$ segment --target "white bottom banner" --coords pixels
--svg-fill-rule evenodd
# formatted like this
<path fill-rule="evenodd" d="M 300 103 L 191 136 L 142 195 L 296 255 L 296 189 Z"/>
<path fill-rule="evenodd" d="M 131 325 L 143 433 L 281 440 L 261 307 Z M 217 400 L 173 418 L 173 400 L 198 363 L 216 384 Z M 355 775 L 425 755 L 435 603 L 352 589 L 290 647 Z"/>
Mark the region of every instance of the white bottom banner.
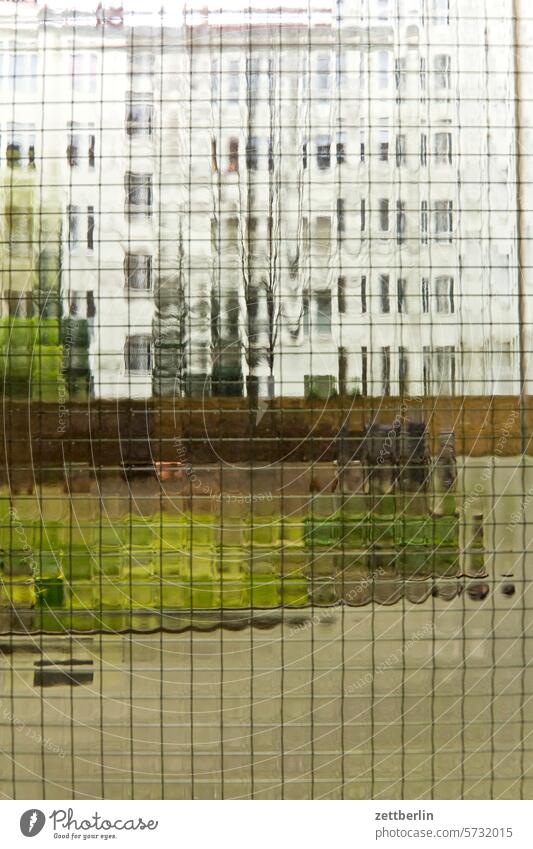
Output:
<path fill-rule="evenodd" d="M 29 841 L 35 839 L 34 847 L 57 846 L 67 841 L 137 847 L 150 845 L 199 847 L 266 849 L 304 846 L 308 849 L 328 849 L 332 845 L 366 847 L 370 845 L 399 847 L 442 846 L 528 847 L 532 846 L 529 803 L 516 801 L 452 801 L 418 802 L 324 801 L 258 802 L 255 808 L 245 801 L 137 801 L 41 801 L 29 802 L 1 801 L 2 844 L 6 846 L 28 846 Z"/>

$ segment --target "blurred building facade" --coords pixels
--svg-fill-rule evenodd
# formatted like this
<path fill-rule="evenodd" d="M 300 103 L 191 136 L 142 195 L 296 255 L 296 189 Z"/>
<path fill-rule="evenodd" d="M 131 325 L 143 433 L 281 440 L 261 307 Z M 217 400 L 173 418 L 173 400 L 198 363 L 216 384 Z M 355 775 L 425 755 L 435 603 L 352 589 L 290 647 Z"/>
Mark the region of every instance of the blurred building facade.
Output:
<path fill-rule="evenodd" d="M 315 10 L 302 3 L 285 11 L 225 13 L 188 9 L 175 19 L 128 16 L 117 10 L 92 14 L 56 12 L 29 4 L 0 3 L 0 53 L 3 64 L 0 115 L 0 151 L 6 198 L 15 186 L 31 187 L 32 199 L 15 204 L 29 232 L 15 239 L 4 210 L 2 315 L 58 315 L 63 322 L 63 372 L 72 370 L 93 396 L 328 395 L 517 394 L 520 388 L 520 353 L 529 337 L 518 266 L 518 230 L 516 77 L 512 4 L 475 0 L 466 7 L 455 0 L 364 0 Z M 57 286 L 42 286 L 43 251 L 57 266 Z"/>

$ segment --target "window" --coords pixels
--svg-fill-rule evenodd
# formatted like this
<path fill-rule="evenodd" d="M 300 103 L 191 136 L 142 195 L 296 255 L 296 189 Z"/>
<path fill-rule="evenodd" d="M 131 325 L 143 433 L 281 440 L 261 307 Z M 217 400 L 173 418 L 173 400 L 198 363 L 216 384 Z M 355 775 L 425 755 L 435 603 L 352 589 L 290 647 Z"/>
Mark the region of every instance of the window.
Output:
<path fill-rule="evenodd" d="M 151 215 L 152 197 L 152 175 L 127 172 L 125 176 L 126 208 L 127 215 L 137 212 L 147 215 Z"/>
<path fill-rule="evenodd" d="M 421 240 L 422 244 L 428 244 L 428 202 L 424 200 L 421 203 L 420 220 Z"/>
<path fill-rule="evenodd" d="M 274 63 L 272 58 L 269 58 L 268 63 L 267 77 L 268 79 L 268 89 L 269 97 L 272 98 L 274 94 Z"/>
<path fill-rule="evenodd" d="M 422 313 L 429 313 L 430 298 L 429 289 L 429 280 L 427 277 L 423 277 L 421 283 L 422 309 Z"/>
<path fill-rule="evenodd" d="M 343 276 L 339 276 L 337 283 L 337 288 L 338 310 L 339 314 L 345 314 L 346 310 L 346 278 Z"/>
<path fill-rule="evenodd" d="M 452 160 L 452 138 L 450 132 L 436 132 L 434 139 L 434 149 L 435 161 L 439 164 L 451 164 Z"/>
<path fill-rule="evenodd" d="M 72 84 L 74 91 L 86 93 L 96 93 L 96 87 L 97 57 L 95 54 L 83 53 L 75 53 L 71 55 L 71 72 Z"/>
<path fill-rule="evenodd" d="M 229 172 L 239 172 L 239 142 L 237 138 L 230 138 L 229 143 L 229 164 L 228 168 Z"/>
<path fill-rule="evenodd" d="M 389 155 L 389 132 L 388 127 L 382 127 L 379 131 L 379 157 L 380 161 L 388 161 Z"/>
<path fill-rule="evenodd" d="M 439 54 L 434 57 L 435 84 L 438 88 L 447 89 L 451 89 L 451 57 L 446 54 Z"/>
<path fill-rule="evenodd" d="M 218 171 L 217 143 L 217 139 L 213 138 L 211 140 L 211 169 L 212 173 L 217 173 Z"/>
<path fill-rule="evenodd" d="M 68 230 L 68 244 L 70 252 L 78 246 L 79 232 L 79 207 L 72 205 L 68 205 L 67 208 Z"/>
<path fill-rule="evenodd" d="M 7 128 L 6 163 L 10 168 L 15 168 L 26 164 L 30 167 L 33 167 L 35 163 L 35 145 L 34 124 L 8 123 Z"/>
<path fill-rule="evenodd" d="M 239 226 L 239 218 L 235 216 L 232 216 L 226 219 L 226 242 L 227 250 L 234 253 L 238 250 Z"/>
<path fill-rule="evenodd" d="M 94 206 L 87 206 L 87 250 L 94 250 L 94 235 L 95 225 Z"/>
<path fill-rule="evenodd" d="M 85 306 L 84 301 L 86 301 L 85 294 L 83 291 L 70 290 L 69 295 L 69 314 L 71 317 L 78 318 L 83 316 L 83 311 Z"/>
<path fill-rule="evenodd" d="M 421 133 L 420 140 L 420 163 L 423 167 L 427 165 L 427 133 Z"/>
<path fill-rule="evenodd" d="M 425 395 L 431 395 L 432 391 L 432 381 L 431 358 L 431 349 L 427 346 L 423 346 L 423 386 Z"/>
<path fill-rule="evenodd" d="M 337 133 L 336 156 L 337 164 L 341 164 L 345 162 L 346 148 L 346 134 L 341 131 Z"/>
<path fill-rule="evenodd" d="M 436 374 L 435 376 L 437 384 L 435 388 L 439 394 L 450 395 L 455 394 L 455 350 L 454 346 L 436 347 L 435 356 Z"/>
<path fill-rule="evenodd" d="M 378 10 L 377 8 L 378 14 L 378 21 L 387 21 L 389 17 L 389 0 L 378 0 Z"/>
<path fill-rule="evenodd" d="M 363 314 L 367 313 L 367 279 L 365 274 L 361 278 L 361 313 Z"/>
<path fill-rule="evenodd" d="M 248 243 L 248 247 L 251 252 L 255 251 L 256 246 L 257 234 L 257 218 L 253 216 L 248 216 L 247 220 L 246 233 L 246 238 Z"/>
<path fill-rule="evenodd" d="M 366 132 L 363 126 L 360 130 L 360 162 L 365 163 L 365 146 Z"/>
<path fill-rule="evenodd" d="M 258 149 L 259 145 L 257 137 L 249 137 L 247 141 L 246 148 L 246 165 L 248 170 L 257 170 L 258 166 Z"/>
<path fill-rule="evenodd" d="M 389 81 L 388 79 L 389 67 L 389 53 L 385 51 L 381 51 L 377 53 L 378 69 L 378 85 L 380 89 L 387 89 Z"/>
<path fill-rule="evenodd" d="M 94 167 L 95 163 L 95 137 L 94 133 L 90 131 L 94 125 L 87 125 L 83 127 L 73 122 L 69 122 L 69 132 L 67 138 L 67 160 L 70 167 L 78 167 L 86 155 L 89 167 Z"/>
<path fill-rule="evenodd" d="M 135 44 L 132 51 L 129 55 L 129 70 L 131 77 L 133 86 L 138 90 L 145 90 L 149 92 L 153 90 L 153 76 L 155 57 L 154 53 L 141 53 Z"/>
<path fill-rule="evenodd" d="M 324 96 L 329 91 L 329 72 L 330 60 L 328 54 L 320 54 L 317 58 L 317 74 L 316 78 L 317 88 L 319 95 Z"/>
<path fill-rule="evenodd" d="M 331 218 L 328 216 L 318 216 L 316 220 L 315 231 L 315 237 L 317 248 L 322 251 L 325 251 L 329 250 L 331 237 Z"/>
<path fill-rule="evenodd" d="M 302 145 L 302 165 L 303 169 L 307 169 L 308 159 L 308 142 L 304 141 Z"/>
<path fill-rule="evenodd" d="M 331 291 L 325 291 L 316 294 L 316 322 L 317 332 L 322 335 L 329 335 L 331 332 Z"/>
<path fill-rule="evenodd" d="M 129 137 L 149 136 L 152 135 L 153 123 L 153 101 L 152 96 L 145 94 L 138 94 L 134 92 L 128 92 L 126 102 L 126 131 Z"/>
<path fill-rule="evenodd" d="M 273 143 L 271 139 L 268 142 L 268 169 L 271 174 L 274 170 L 274 166 L 275 162 L 274 157 Z"/>
<path fill-rule="evenodd" d="M 437 201 L 435 204 L 435 235 L 438 240 L 452 241 L 451 240 L 453 229 L 453 208 L 452 201 Z"/>
<path fill-rule="evenodd" d="M 341 395 L 346 395 L 347 385 L 348 359 L 345 347 L 339 347 L 338 352 L 338 363 L 339 385 L 339 391 Z"/>
<path fill-rule="evenodd" d="M 436 25 L 449 25 L 449 0 L 433 0 L 433 23 Z"/>
<path fill-rule="evenodd" d="M 402 244 L 405 239 L 406 225 L 405 202 L 400 200 L 396 201 L 396 235 L 398 244 Z"/>
<path fill-rule="evenodd" d="M 8 74 L 13 90 L 19 93 L 34 93 L 37 89 L 37 68 L 38 60 L 37 53 L 29 53 L 19 52 L 17 44 L 14 42 L 13 46 L 16 52 L 9 55 Z"/>
<path fill-rule="evenodd" d="M 80 138 L 78 134 L 74 133 L 70 133 L 68 136 L 67 147 L 67 160 L 71 168 L 79 165 L 80 143 Z"/>
<path fill-rule="evenodd" d="M 399 166 L 406 164 L 406 138 L 405 134 L 400 134 L 396 136 L 396 165 Z"/>
<path fill-rule="evenodd" d="M 368 396 L 368 352 L 366 346 L 362 346 L 361 351 L 361 387 L 363 396 Z"/>
<path fill-rule="evenodd" d="M 96 304 L 93 291 L 90 290 L 86 292 L 86 314 L 88 319 L 94 319 L 96 316 Z"/>
<path fill-rule="evenodd" d="M 388 232 L 389 228 L 389 199 L 379 199 L 379 227 L 380 231 L 384 232 Z"/>
<path fill-rule="evenodd" d="M 133 253 L 127 253 L 125 257 L 124 264 L 125 284 L 126 288 L 134 290 L 146 291 L 151 289 L 152 261 L 152 257 L 149 255 Z"/>
<path fill-rule="evenodd" d="M 324 170 L 330 167 L 331 156 L 330 155 L 330 140 L 328 136 L 318 136 L 316 141 L 317 157 L 317 165 L 320 170 Z"/>
<path fill-rule="evenodd" d="M 361 233 L 364 233 L 366 228 L 366 200 L 363 198 L 361 198 L 360 205 L 360 227 Z"/>
<path fill-rule="evenodd" d="M 336 206 L 337 218 L 337 231 L 340 238 L 345 231 L 345 207 L 343 198 L 337 198 Z"/>
<path fill-rule="evenodd" d="M 380 277 L 380 295 L 381 313 L 389 313 L 390 311 L 389 277 L 389 275 L 381 274 Z"/>
<path fill-rule="evenodd" d="M 424 98 L 425 96 L 427 75 L 426 68 L 426 57 L 420 57 L 419 72 L 419 80 L 421 97 Z"/>
<path fill-rule="evenodd" d="M 335 62 L 335 74 L 336 84 L 338 88 L 342 88 L 346 81 L 346 63 L 345 54 L 340 50 L 336 53 Z"/>
<path fill-rule="evenodd" d="M 395 83 L 397 91 L 401 90 L 405 83 L 406 75 L 406 61 L 404 57 L 400 58 L 395 58 Z"/>
<path fill-rule="evenodd" d="M 135 335 L 127 337 L 125 347 L 125 366 L 127 371 L 134 372 L 149 373 L 151 370 L 151 337 L 148 335 Z"/>
<path fill-rule="evenodd" d="M 228 100 L 232 103 L 238 103 L 240 90 L 239 61 L 237 60 L 233 60 L 228 63 L 227 88 Z"/>
<path fill-rule="evenodd" d="M 390 347 L 382 347 L 381 356 L 381 391 L 383 396 L 389 396 L 391 391 L 390 382 L 391 368 Z"/>
<path fill-rule="evenodd" d="M 258 60 L 247 56 L 246 63 L 246 83 L 248 96 L 254 100 L 259 90 L 260 78 L 260 64 Z"/>
<path fill-rule="evenodd" d="M 453 278 L 448 276 L 441 276 L 436 278 L 435 285 L 436 311 L 437 313 L 446 314 L 454 314 L 454 301 Z"/>
<path fill-rule="evenodd" d="M 95 168 L 95 135 L 90 132 L 88 140 L 88 164 L 90 168 Z"/>
<path fill-rule="evenodd" d="M 397 278 L 397 305 L 398 313 L 403 314 L 407 313 L 407 286 L 405 278 Z"/>
<path fill-rule="evenodd" d="M 398 354 L 398 383 L 399 393 L 402 397 L 408 394 L 409 385 L 408 362 L 408 356 L 407 349 L 400 346 Z"/>

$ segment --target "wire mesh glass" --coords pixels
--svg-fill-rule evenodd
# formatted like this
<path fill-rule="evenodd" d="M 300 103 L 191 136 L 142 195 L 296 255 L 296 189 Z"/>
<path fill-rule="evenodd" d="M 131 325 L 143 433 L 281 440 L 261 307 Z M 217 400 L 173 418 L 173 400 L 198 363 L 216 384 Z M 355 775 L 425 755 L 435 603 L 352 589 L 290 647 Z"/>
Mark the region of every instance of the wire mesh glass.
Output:
<path fill-rule="evenodd" d="M 521 0 L 357 0 L 327 4 L 292 0 L 283 4 L 200 3 L 91 8 L 89 4 L 0 3 L 0 368 L 2 403 L 0 503 L 1 794 L 15 798 L 531 798 L 528 566 L 533 478 L 528 369 L 531 355 L 529 197 L 531 18 Z"/>

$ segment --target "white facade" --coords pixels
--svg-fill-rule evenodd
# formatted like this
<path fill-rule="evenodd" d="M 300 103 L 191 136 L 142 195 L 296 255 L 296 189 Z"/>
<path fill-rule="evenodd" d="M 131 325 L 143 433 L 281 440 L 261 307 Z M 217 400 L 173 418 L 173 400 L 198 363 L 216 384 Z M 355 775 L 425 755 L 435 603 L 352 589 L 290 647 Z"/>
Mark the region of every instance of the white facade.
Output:
<path fill-rule="evenodd" d="M 51 188 L 61 199 L 63 312 L 92 319 L 91 364 L 95 396 L 258 392 L 262 396 L 334 391 L 368 394 L 516 394 L 520 389 L 514 49 L 511 2 L 449 0 L 367 0 L 317 15 L 295 9 L 290 16 L 188 13 L 178 22 L 141 26 L 127 18 L 98 25 L 96 16 L 74 18 L 24 5 L 1 4 L 1 51 L 7 72 L 1 89 L 2 160 L 13 123 L 35 146 L 35 178 L 44 198 Z M 11 64 L 15 36 L 18 64 Z"/>

